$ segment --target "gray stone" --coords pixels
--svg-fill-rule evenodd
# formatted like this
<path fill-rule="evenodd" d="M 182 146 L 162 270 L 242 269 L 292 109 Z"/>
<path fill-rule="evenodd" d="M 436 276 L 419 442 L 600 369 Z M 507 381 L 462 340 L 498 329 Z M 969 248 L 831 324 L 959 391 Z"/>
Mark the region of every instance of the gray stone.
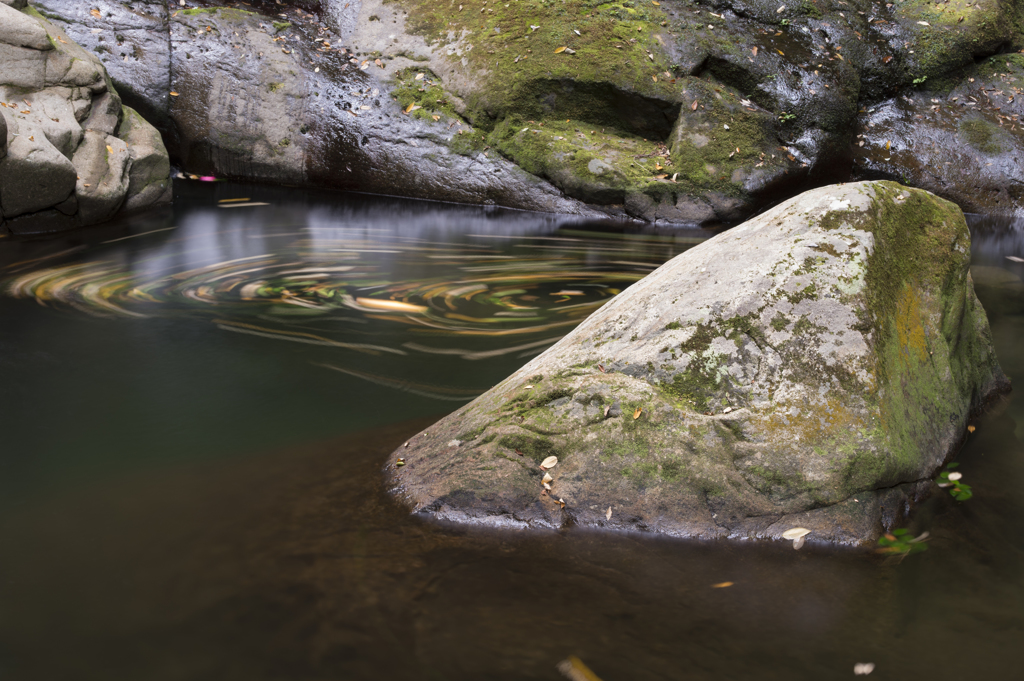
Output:
<path fill-rule="evenodd" d="M 0 4 L 0 42 L 10 45 L 30 48 L 38 50 L 48 50 L 53 48 L 45 31 L 36 20 L 12 7 L 5 4 Z"/>
<path fill-rule="evenodd" d="M 76 218 L 65 214 L 55 209 L 51 209 L 7 220 L 4 225 L 12 233 L 18 235 L 32 235 L 57 233 L 73 229 L 80 226 Z"/>
<path fill-rule="evenodd" d="M 927 491 L 938 468 L 959 450 L 969 418 L 993 396 L 1010 388 L 995 356 L 986 317 L 970 283 L 970 235 L 959 208 L 932 195 L 887 182 L 865 182 L 811 190 L 676 257 L 597 311 L 565 338 L 490 391 L 418 435 L 392 455 L 388 468 L 394 491 L 413 511 L 444 519 L 504 526 L 590 526 L 647 530 L 705 538 L 777 538 L 798 525 L 812 530 L 807 541 L 859 545 L 871 543 Z M 538 463 L 551 454 L 558 457 L 549 493 L 542 488 Z"/>
<path fill-rule="evenodd" d="M 30 135 L 25 129 L 10 144 L 7 155 L 0 161 L 0 203 L 7 218 L 11 218 L 51 207 L 65 200 L 75 189 L 76 171 L 70 160 L 66 157 L 41 134 Z"/>
<path fill-rule="evenodd" d="M 83 141 L 75 153 L 73 160 L 79 176 L 76 188 L 80 222 L 84 225 L 96 224 L 112 217 L 122 205 L 128 190 L 131 156 L 124 141 L 99 131 L 86 130 Z"/>
<path fill-rule="evenodd" d="M 18 10 L 25 8 L 27 5 L 27 0 L 0 0 L 0 4 L 3 4 Z"/>
<path fill-rule="evenodd" d="M 96 130 L 111 135 L 116 133 L 121 122 L 122 106 L 120 98 L 115 92 L 107 91 L 92 100 L 90 113 L 87 119 L 82 123 L 81 127 L 86 130 Z"/>
<path fill-rule="evenodd" d="M 170 78 L 170 49 L 167 2 L 140 2 L 124 3 L 105 0 L 89 3 L 72 0 L 40 0 L 33 4 L 45 13 L 51 22 L 63 29 L 72 40 L 101 59 L 125 104 L 137 110 L 149 122 L 169 134 L 171 129 L 168 113 L 171 87 Z M 100 10 L 99 18 L 90 13 L 95 7 Z"/>
<path fill-rule="evenodd" d="M 125 210 L 135 210 L 156 204 L 170 201 L 172 192 L 168 154 L 159 133 L 131 108 L 125 106 L 122 122 L 118 131 L 118 137 L 126 142 L 131 156 L 131 163 Z"/>
<path fill-rule="evenodd" d="M 45 52 L 29 48 L 18 47 L 0 43 L 0 63 L 3 67 L 0 71 L 0 85 L 7 85 L 29 89 L 40 89 L 45 84 L 47 56 L 55 51 Z"/>

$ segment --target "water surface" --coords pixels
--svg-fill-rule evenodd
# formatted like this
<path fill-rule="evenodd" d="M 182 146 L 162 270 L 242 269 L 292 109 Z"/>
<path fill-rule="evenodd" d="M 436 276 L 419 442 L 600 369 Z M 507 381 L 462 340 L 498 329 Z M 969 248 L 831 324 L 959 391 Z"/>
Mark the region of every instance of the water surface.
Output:
<path fill-rule="evenodd" d="M 0 679 L 557 679 L 556 662 L 576 654 L 604 679 L 836 679 L 852 677 L 855 663 L 874 662 L 873 678 L 1015 678 L 1024 659 L 1024 516 L 1020 400 L 1013 394 L 980 419 L 959 460 L 976 497 L 960 504 L 940 492 L 917 510 L 912 530 L 932 532 L 929 551 L 898 561 L 858 552 L 666 540 L 643 535 L 584 532 L 499 533 L 427 523 L 410 517 L 385 494 L 379 470 L 387 454 L 409 436 L 509 374 L 610 297 L 665 260 L 710 235 L 701 231 L 664 233 L 534 214 L 235 185 L 179 184 L 175 208 L 57 241 L 0 244 L 0 379 L 6 404 L 0 415 Z M 1016 224 L 973 219 L 975 275 L 1003 367 L 1014 381 L 1024 376 L 1024 263 L 1024 233 Z M 227 208 L 221 200 L 243 198 L 270 205 Z"/>

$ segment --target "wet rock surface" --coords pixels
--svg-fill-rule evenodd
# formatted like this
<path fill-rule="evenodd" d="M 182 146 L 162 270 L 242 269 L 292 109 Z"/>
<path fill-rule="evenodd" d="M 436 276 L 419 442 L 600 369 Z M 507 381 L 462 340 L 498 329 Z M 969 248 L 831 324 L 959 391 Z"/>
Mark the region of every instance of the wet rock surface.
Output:
<path fill-rule="evenodd" d="M 984 58 L 1024 48 L 1019 1 L 881 3 L 862 0 L 666 2 L 594 1 L 438 4 L 429 0 L 292 2 L 206 3 L 125 3 L 103 0 L 88 6 L 65 0 L 41 0 L 40 9 L 103 59 L 128 102 L 156 124 L 186 172 L 575 213 L 587 212 L 586 203 L 605 212 L 650 221 L 701 223 L 735 222 L 808 188 L 851 179 L 891 178 L 926 188 L 971 209 L 1015 213 L 1022 209 L 1010 160 L 1016 144 L 1002 144 L 1007 160 L 978 159 L 974 153 L 985 131 L 973 121 L 928 122 L 928 101 L 978 89 L 969 80 Z M 922 164 L 916 152 L 930 141 L 950 151 L 934 163 Z M 996 125 L 1004 110 L 981 113 Z M 895 149 L 914 149 L 907 158 L 885 152 Z"/>
<path fill-rule="evenodd" d="M 443 519 L 495 525 L 557 527 L 576 525 L 645 530 L 692 537 L 776 538 L 797 525 L 812 530 L 807 541 L 857 545 L 869 542 L 900 519 L 931 486 L 930 477 L 960 446 L 969 416 L 1008 385 L 993 352 L 986 316 L 974 292 L 969 271 L 970 237 L 961 212 L 951 202 L 885 181 L 831 186 L 809 191 L 678 256 L 596 312 L 568 336 L 483 396 L 411 439 L 393 454 L 387 467 L 394 491 L 415 512 Z M 551 455 L 559 458 L 546 488 L 539 464 Z"/>
<path fill-rule="evenodd" d="M 0 115 L 3 119 L 0 161 L 0 229 L 18 234 L 58 231 L 102 222 L 124 208 L 139 209 L 171 200 L 168 155 L 156 131 L 120 100 L 99 60 L 29 6 L 19 12 L 11 2 L 0 5 L 0 61 L 5 66 L 0 76 Z M 123 134 L 123 120 L 133 119 L 133 137 Z M 133 169 L 133 160 L 144 156 L 150 160 Z M 145 139 L 146 150 L 137 144 Z"/>

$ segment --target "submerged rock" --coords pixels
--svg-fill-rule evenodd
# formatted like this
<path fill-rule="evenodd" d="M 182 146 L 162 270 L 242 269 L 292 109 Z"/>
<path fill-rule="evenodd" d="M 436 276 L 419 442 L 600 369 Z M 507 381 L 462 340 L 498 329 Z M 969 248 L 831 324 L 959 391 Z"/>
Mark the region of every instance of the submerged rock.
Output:
<path fill-rule="evenodd" d="M 159 134 L 121 101 L 98 58 L 70 40 L 67 35 L 29 6 L 17 12 L 17 2 L 0 4 L 0 61 L 4 65 L 0 82 L 0 229 L 20 234 L 63 230 L 105 221 L 120 210 L 142 208 L 170 200 L 169 160 Z"/>
<path fill-rule="evenodd" d="M 969 270 L 970 236 L 959 208 L 932 195 L 888 182 L 862 182 L 811 190 L 674 258 L 587 319 L 574 332 L 487 393 L 415 437 L 393 454 L 389 470 L 395 492 L 416 512 L 444 519 L 492 524 L 554 527 L 576 525 L 640 529 L 694 537 L 777 538 L 796 525 L 812 530 L 806 540 L 860 545 L 899 521 L 962 442 L 968 417 L 1009 385 L 994 355 L 986 315 L 975 295 Z M 540 461 L 557 455 L 550 491 L 543 489 Z"/>

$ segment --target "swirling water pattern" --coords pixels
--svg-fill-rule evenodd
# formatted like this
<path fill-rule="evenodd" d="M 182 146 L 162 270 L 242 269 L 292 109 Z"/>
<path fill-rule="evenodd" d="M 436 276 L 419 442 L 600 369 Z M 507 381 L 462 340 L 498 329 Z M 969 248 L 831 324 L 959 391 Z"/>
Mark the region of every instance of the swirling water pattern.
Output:
<path fill-rule="evenodd" d="M 205 319 L 225 331 L 342 350 L 321 366 L 410 392 L 446 400 L 463 401 L 481 392 L 482 387 L 446 386 L 367 372 L 357 356 L 430 357 L 475 361 L 510 355 L 521 360 L 544 350 L 616 294 L 682 250 L 706 238 L 703 232 L 661 235 L 586 230 L 578 221 L 515 213 L 487 223 L 477 210 L 445 208 L 432 221 L 430 204 L 409 205 L 416 227 L 405 230 L 392 216 L 387 224 L 360 210 L 234 205 L 230 197 L 189 213 L 184 225 L 106 240 L 60 264 L 13 263 L 1 287 L 6 295 L 97 316 L 141 318 L 181 315 Z"/>

